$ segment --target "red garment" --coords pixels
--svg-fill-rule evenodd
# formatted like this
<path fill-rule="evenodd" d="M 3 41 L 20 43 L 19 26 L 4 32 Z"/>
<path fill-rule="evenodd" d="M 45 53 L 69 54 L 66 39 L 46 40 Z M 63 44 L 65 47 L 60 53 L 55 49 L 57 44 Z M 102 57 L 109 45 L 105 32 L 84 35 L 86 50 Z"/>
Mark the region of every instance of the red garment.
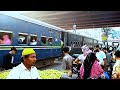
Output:
<path fill-rule="evenodd" d="M 91 69 L 90 77 L 96 79 L 100 77 L 103 73 L 103 70 L 101 66 L 98 62 L 96 59 Z M 80 70 L 80 79 L 83 79 L 84 71 L 84 64 L 82 64 Z"/>

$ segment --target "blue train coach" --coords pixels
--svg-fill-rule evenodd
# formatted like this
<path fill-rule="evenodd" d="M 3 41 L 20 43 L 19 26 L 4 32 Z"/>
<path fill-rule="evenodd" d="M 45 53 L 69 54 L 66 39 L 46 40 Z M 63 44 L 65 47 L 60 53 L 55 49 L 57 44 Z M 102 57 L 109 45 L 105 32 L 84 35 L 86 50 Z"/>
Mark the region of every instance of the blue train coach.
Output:
<path fill-rule="evenodd" d="M 63 29 L 60 28 L 43 22 L 30 18 L 20 15 L 12 15 L 5 13 L 0 13 L 0 66 L 4 65 L 3 64 L 3 56 L 10 51 L 10 48 L 14 46 L 15 47 L 17 48 L 17 52 L 14 57 L 14 64 L 22 62 L 21 61 L 21 54 L 23 49 L 27 47 L 31 47 L 32 48 L 36 51 L 37 55 L 37 61 L 39 66 L 37 67 L 41 67 L 43 65 L 47 65 L 48 64 L 53 63 L 54 59 L 57 57 L 61 56 L 61 46 L 60 42 L 61 38 L 61 34 L 63 30 Z M 6 40 L 6 42 L 2 42 L 2 39 Z M 41 63 L 41 66 L 40 65 Z"/>

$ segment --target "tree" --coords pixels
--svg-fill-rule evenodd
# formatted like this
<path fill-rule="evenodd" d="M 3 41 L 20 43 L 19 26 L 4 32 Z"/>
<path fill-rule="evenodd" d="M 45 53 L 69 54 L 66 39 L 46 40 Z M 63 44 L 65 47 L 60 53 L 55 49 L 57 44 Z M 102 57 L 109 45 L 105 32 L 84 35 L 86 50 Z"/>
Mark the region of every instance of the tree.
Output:
<path fill-rule="evenodd" d="M 103 33 L 102 36 L 102 40 L 104 43 L 104 45 L 106 41 L 107 43 L 107 49 L 108 47 L 108 36 L 110 33 L 110 32 L 112 29 L 108 27 L 105 27 L 101 29 L 102 33 Z"/>
<path fill-rule="evenodd" d="M 102 32 L 105 33 L 106 36 L 108 37 L 109 34 L 112 29 L 108 27 L 104 27 L 106 28 L 102 28 Z"/>

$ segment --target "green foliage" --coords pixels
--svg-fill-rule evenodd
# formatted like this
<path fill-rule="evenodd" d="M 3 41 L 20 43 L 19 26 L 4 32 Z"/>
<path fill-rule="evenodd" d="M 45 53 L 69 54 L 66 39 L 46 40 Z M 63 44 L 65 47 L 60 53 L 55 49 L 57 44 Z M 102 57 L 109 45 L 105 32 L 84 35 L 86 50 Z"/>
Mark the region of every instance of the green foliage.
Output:
<path fill-rule="evenodd" d="M 109 33 L 112 29 L 107 27 L 106 28 L 102 28 L 101 30 L 107 37 L 109 34 Z"/>

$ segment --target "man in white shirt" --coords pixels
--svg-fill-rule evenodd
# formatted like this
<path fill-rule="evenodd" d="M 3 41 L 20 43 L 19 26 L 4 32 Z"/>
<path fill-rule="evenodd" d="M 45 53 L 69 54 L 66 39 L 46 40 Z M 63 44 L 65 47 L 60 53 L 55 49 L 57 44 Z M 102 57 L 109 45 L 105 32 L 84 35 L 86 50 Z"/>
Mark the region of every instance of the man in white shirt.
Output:
<path fill-rule="evenodd" d="M 36 61 L 36 55 L 35 51 L 31 48 L 25 48 L 22 53 L 22 60 L 21 64 L 20 64 L 12 69 L 7 77 L 7 79 L 40 79 L 39 74 L 36 67 L 34 66 Z"/>
<path fill-rule="evenodd" d="M 97 45 L 95 51 L 94 51 L 96 54 L 96 56 L 99 61 L 99 62 L 104 70 L 107 71 L 107 65 L 106 54 L 102 51 L 100 50 L 99 45 Z"/>

